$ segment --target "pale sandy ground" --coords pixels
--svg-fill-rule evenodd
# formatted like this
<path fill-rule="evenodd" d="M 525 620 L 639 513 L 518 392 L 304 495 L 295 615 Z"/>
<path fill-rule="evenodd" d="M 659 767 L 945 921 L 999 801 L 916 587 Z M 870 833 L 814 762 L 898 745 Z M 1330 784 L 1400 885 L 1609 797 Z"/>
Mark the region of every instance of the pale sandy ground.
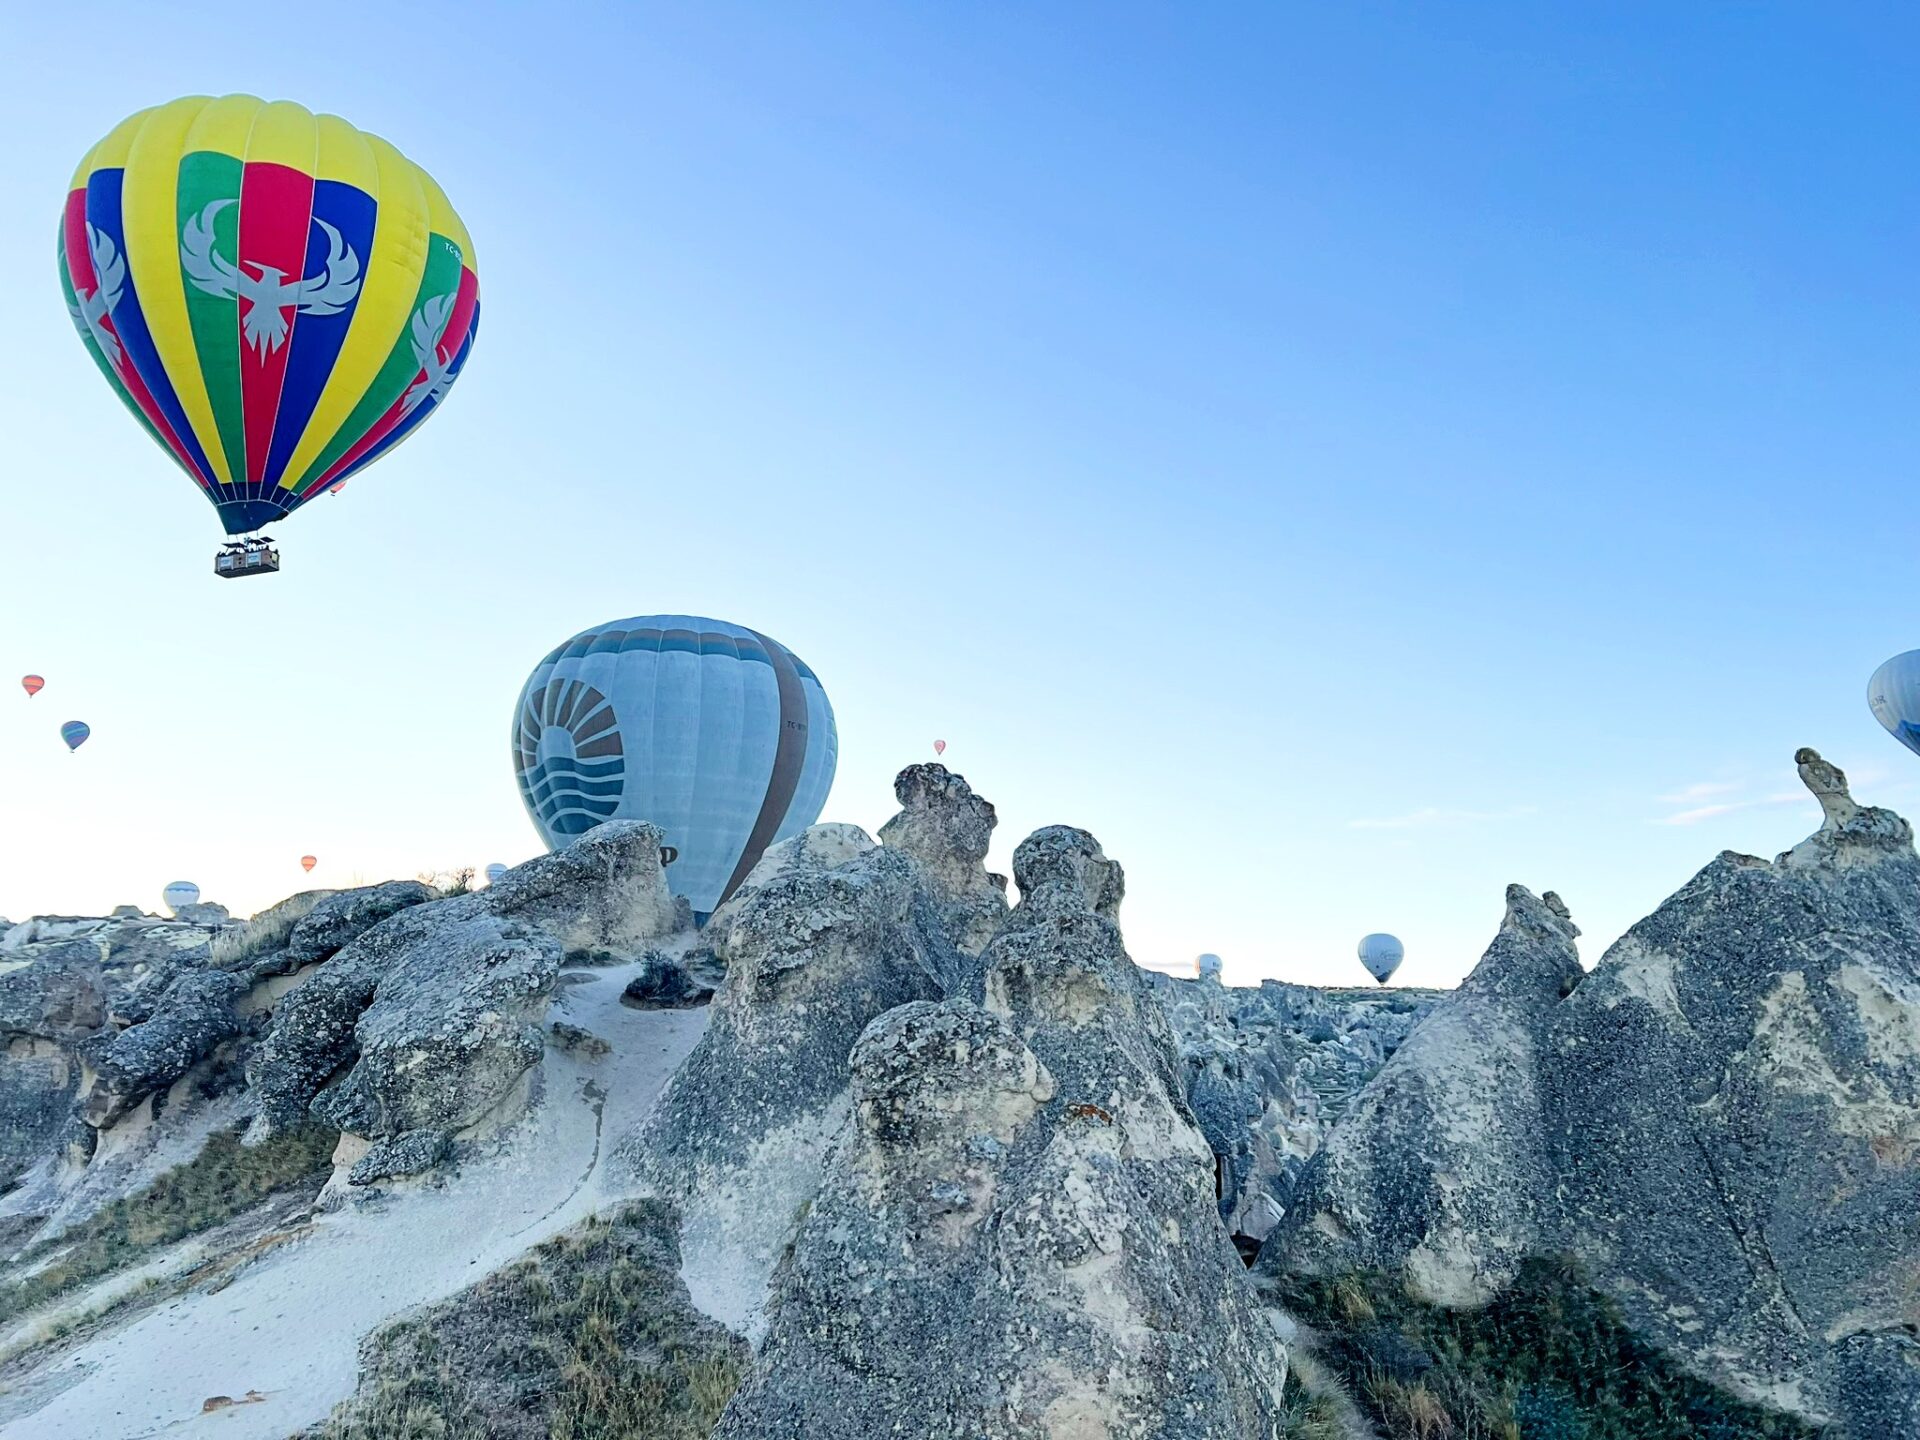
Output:
<path fill-rule="evenodd" d="M 626 1193 L 620 1166 L 602 1172 L 602 1161 L 650 1110 L 664 1083 L 704 1030 L 706 1010 L 637 1012 L 618 999 L 635 966 L 570 973 L 550 1015 L 608 1040 L 612 1053 L 594 1061 L 549 1045 L 539 1103 L 533 1113 L 446 1178 L 321 1215 L 309 1236 L 264 1254 L 222 1290 L 188 1293 L 83 1343 L 0 1393 L 0 1436 L 7 1440 L 137 1440 L 161 1436 L 218 1436 L 225 1440 L 278 1440 L 320 1419 L 355 1387 L 358 1339 L 398 1313 L 451 1294 Z M 202 1413 L 209 1396 L 243 1397 L 252 1390 L 266 1399 Z"/>

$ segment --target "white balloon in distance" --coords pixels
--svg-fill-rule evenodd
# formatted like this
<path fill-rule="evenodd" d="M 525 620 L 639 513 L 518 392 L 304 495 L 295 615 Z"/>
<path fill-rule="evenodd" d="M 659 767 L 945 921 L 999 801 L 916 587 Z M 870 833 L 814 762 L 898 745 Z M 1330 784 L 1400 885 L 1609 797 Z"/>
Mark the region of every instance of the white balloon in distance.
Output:
<path fill-rule="evenodd" d="M 485 874 L 489 885 L 496 883 L 507 872 L 509 867 L 499 862 L 492 862 L 485 867 Z"/>
<path fill-rule="evenodd" d="M 1222 958 L 1215 954 L 1207 953 L 1196 957 L 1196 973 L 1199 978 L 1211 978 L 1218 981 L 1221 977 L 1223 968 Z"/>
<path fill-rule="evenodd" d="M 1920 649 L 1896 655 L 1885 662 L 1872 674 L 1868 689 L 1868 704 L 1875 718 L 1897 740 L 1911 751 L 1920 754 Z"/>
<path fill-rule="evenodd" d="M 175 881 L 164 887 L 163 899 L 170 912 L 177 915 L 182 908 L 199 903 L 201 893 L 198 886 L 192 882 L 184 881 Z"/>
<path fill-rule="evenodd" d="M 1396 971 L 1404 958 L 1404 946 L 1395 936 L 1383 933 L 1374 933 L 1363 937 L 1358 946 L 1358 956 L 1368 971 L 1378 983 L 1385 984 Z"/>

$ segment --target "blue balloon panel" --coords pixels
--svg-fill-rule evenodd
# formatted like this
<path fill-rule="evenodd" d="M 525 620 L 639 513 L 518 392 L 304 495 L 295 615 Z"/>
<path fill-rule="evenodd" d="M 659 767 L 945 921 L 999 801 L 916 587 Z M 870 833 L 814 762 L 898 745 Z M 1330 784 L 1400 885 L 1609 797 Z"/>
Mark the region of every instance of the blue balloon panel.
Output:
<path fill-rule="evenodd" d="M 767 847 L 815 823 L 825 803 L 837 762 L 837 732 L 828 698 L 812 670 L 778 642 L 744 627 L 696 616 L 656 615 L 617 621 L 580 633 L 548 655 L 529 676 L 515 711 L 513 758 L 523 800 L 544 842 L 553 850 L 607 819 L 636 819 L 658 824 L 675 855 L 667 870 L 670 888 L 704 918 L 731 894 Z"/>

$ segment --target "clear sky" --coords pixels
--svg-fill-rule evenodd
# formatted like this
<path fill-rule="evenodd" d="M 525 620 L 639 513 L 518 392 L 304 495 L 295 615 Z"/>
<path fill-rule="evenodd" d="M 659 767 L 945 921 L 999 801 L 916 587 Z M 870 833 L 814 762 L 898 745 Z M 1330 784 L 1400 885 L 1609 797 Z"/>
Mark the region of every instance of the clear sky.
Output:
<path fill-rule="evenodd" d="M 890 777 L 936 739 L 1002 816 L 995 863 L 1041 823 L 1087 826 L 1128 869 L 1127 934 L 1137 960 L 1168 967 L 1217 950 L 1231 979 L 1359 980 L 1353 943 L 1372 928 L 1405 938 L 1404 983 L 1455 981 L 1491 938 L 1508 881 L 1563 893 L 1590 957 L 1724 847 L 1772 854 L 1814 827 L 1790 757 L 1809 743 L 1849 769 L 1864 800 L 1920 808 L 1920 769 L 1875 726 L 1862 697 L 1875 664 L 1920 642 L 1914 584 L 1920 465 L 1919 14 L 1908 4 L 612 5 L 342 4 L 297 10 L 198 2 L 8 8 L 0 70 L 0 421 L 8 438 L 0 513 L 0 672 L 48 677 L 38 699 L 0 692 L 0 913 L 97 912 L 186 877 L 240 911 L 300 889 L 303 851 L 327 885 L 527 858 L 538 846 L 511 779 L 506 732 L 517 687 L 546 650 L 587 624 L 660 610 L 713 614 L 772 633 L 817 669 L 836 704 L 843 753 L 827 817 L 875 827 L 893 811 Z M 183 93 L 289 97 L 386 135 L 440 180 L 475 235 L 486 315 L 473 360 L 445 408 L 390 458 L 280 527 L 285 573 L 230 586 L 209 574 L 216 517 L 119 407 L 73 336 L 53 276 L 54 224 L 72 166 L 124 114 Z M 96 733 L 70 758 L 56 732 L 71 717 Z"/>

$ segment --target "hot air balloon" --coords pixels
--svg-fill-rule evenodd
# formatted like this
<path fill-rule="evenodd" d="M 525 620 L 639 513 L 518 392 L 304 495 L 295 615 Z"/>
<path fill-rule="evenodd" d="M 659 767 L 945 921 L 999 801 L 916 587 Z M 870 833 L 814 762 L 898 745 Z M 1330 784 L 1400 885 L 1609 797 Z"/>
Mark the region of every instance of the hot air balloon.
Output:
<path fill-rule="evenodd" d="M 300 860 L 300 864 L 304 872 L 311 872 L 317 864 L 317 858 L 312 855 L 303 855 Z"/>
<path fill-rule="evenodd" d="M 1404 946 L 1395 936 L 1383 933 L 1372 933 L 1362 938 L 1358 946 L 1358 956 L 1368 971 L 1377 982 L 1384 985 L 1396 971 L 1404 957 Z"/>
<path fill-rule="evenodd" d="M 182 908 L 198 903 L 201 892 L 196 884 L 186 881 L 175 881 L 164 887 L 163 899 L 170 912 L 177 915 Z"/>
<path fill-rule="evenodd" d="M 70 721 L 62 724 L 60 728 L 61 737 L 71 752 L 76 751 L 90 736 L 90 728 L 85 722 Z"/>
<path fill-rule="evenodd" d="M 474 340 L 479 310 L 476 264 L 468 233 L 437 184 L 386 141 L 292 103 L 194 96 L 141 111 L 115 128 L 82 159 L 69 190 L 57 245 L 61 282 L 76 328 L 101 373 L 138 422 L 200 488 L 230 536 L 249 536 L 381 457 L 438 407 L 465 364 Z M 277 555 L 262 538 L 223 548 L 215 573 L 230 576 L 277 570 Z"/>
<path fill-rule="evenodd" d="M 36 674 L 29 674 L 22 677 L 21 684 L 29 698 L 35 696 L 45 685 L 44 678 Z"/>
<path fill-rule="evenodd" d="M 485 873 L 489 885 L 497 883 L 499 879 L 507 873 L 509 867 L 499 862 L 494 862 L 486 866 Z"/>
<path fill-rule="evenodd" d="M 1217 981 L 1222 977 L 1223 962 L 1217 954 L 1205 953 L 1196 958 L 1196 974 L 1199 978 L 1206 979 L 1210 978 Z"/>
<path fill-rule="evenodd" d="M 652 821 L 676 856 L 666 872 L 669 886 L 703 920 L 735 889 L 769 845 L 799 832 L 818 818 L 834 779 L 838 733 L 827 695 L 812 670 L 777 641 L 735 624 L 687 615 L 655 615 L 610 622 L 570 638 L 534 667 L 516 706 L 512 736 L 514 765 L 523 801 L 545 844 L 556 849 L 597 824 L 616 818 Z"/>
<path fill-rule="evenodd" d="M 933 747 L 937 757 L 943 755 L 947 745 L 943 739 L 936 739 L 933 743 Z"/>
<path fill-rule="evenodd" d="M 1871 677 L 1868 689 L 1868 702 L 1873 715 L 1885 729 L 1910 750 L 1920 754 L 1920 649 L 1896 655 L 1882 664 Z"/>

